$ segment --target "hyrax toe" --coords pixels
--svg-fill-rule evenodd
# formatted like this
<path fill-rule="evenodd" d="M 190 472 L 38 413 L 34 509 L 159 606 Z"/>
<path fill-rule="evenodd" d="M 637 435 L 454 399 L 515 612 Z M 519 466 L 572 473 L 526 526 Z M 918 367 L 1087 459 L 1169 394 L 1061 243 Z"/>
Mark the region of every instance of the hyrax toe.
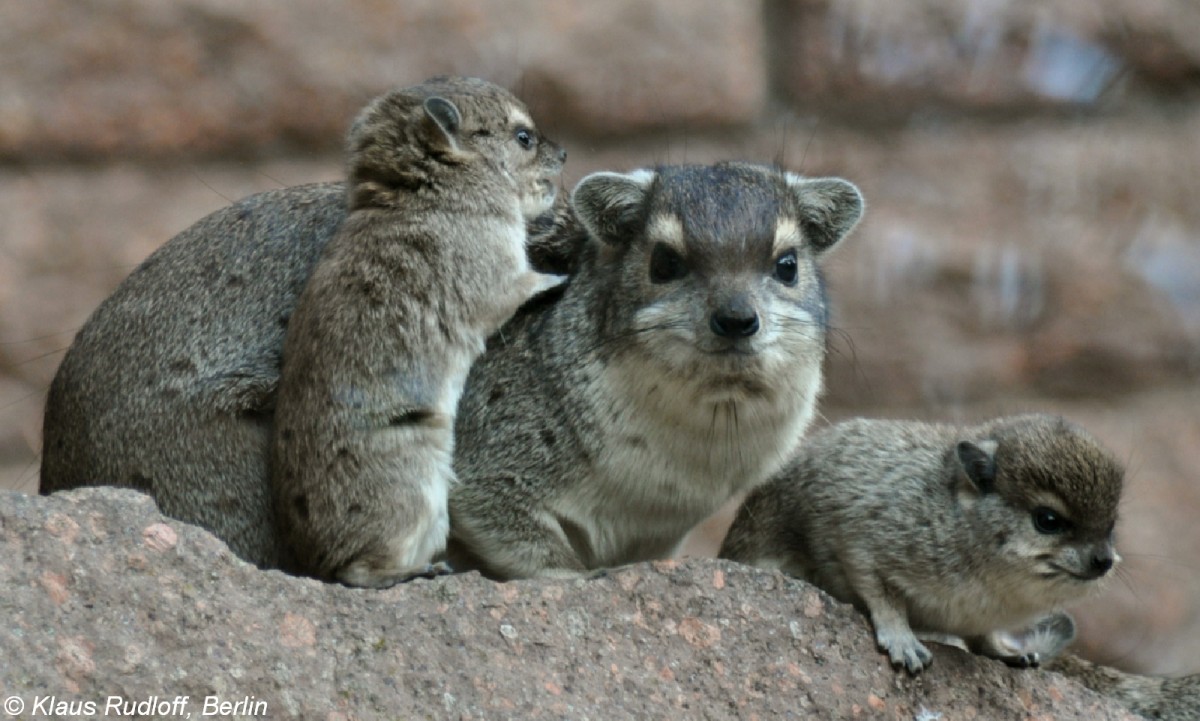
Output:
<path fill-rule="evenodd" d="M 876 636 L 880 651 L 887 653 L 893 667 L 897 669 L 904 668 L 912 675 L 916 675 L 932 664 L 934 655 L 912 634 L 901 634 L 881 633 Z"/>

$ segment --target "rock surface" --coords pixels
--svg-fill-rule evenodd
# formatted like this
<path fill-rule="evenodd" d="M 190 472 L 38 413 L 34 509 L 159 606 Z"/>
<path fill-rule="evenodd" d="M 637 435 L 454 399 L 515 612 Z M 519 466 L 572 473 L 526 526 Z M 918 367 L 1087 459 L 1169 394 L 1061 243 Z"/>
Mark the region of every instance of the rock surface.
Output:
<path fill-rule="evenodd" d="M 186 695 L 186 710 L 200 714 L 208 697 L 216 697 L 240 717 L 522 719 L 773 718 L 998 719 L 1133 719 L 1121 707 L 1051 673 L 1020 671 L 952 649 L 937 647 L 935 665 L 917 680 L 897 675 L 874 648 L 865 619 L 810 586 L 769 572 L 718 561 L 661 562 L 618 569 L 596 580 L 494 583 L 474 574 L 417 582 L 383 592 L 355 590 L 258 570 L 236 559 L 223 544 L 203 530 L 162 517 L 148 497 L 129 491 L 98 488 L 41 498 L 9 492 L 0 497 L 0 615 L 7 620 L 0 629 L 0 697 L 21 699 L 28 719 L 40 716 L 32 704 L 97 704 L 101 716 L 110 696 L 127 703 L 171 703 Z"/>

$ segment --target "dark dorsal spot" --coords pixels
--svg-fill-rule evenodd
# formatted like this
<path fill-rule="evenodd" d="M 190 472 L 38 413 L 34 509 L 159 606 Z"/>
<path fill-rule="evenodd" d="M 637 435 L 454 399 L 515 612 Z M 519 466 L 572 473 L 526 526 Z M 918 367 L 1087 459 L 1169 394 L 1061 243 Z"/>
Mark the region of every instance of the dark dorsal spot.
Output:
<path fill-rule="evenodd" d="M 300 494 L 293 498 L 292 506 L 296 517 L 303 520 L 307 520 L 309 516 L 309 509 L 306 494 Z"/>
<path fill-rule="evenodd" d="M 431 420 L 434 414 L 429 409 L 413 409 L 394 416 L 389 419 L 389 425 L 394 426 L 416 425 L 425 423 Z"/>

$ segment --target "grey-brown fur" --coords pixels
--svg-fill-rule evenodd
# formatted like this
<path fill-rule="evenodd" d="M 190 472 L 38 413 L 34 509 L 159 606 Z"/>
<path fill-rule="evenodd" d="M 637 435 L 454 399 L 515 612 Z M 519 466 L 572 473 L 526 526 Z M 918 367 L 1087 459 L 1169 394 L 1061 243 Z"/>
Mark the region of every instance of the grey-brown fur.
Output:
<path fill-rule="evenodd" d="M 805 441 L 795 459 L 769 482 L 752 493 L 742 505 L 721 550 L 721 557 L 779 569 L 812 582 L 838 598 L 855 604 L 872 618 L 878 643 L 895 664 L 919 673 L 933 658 L 913 632 L 962 636 L 974 650 L 993 656 L 1006 656 L 991 634 L 1025 626 L 1089 591 L 1117 560 L 1112 541 L 1124 470 L 1090 434 L 1058 417 L 1032 414 L 998 419 L 972 427 L 911 422 L 856 419 L 825 429 Z M 1045 507 L 1069 523 L 1058 533 L 1038 531 L 1035 516 L 1047 527 Z M 1037 663 L 1035 655 L 1005 659 L 1018 664 Z"/>
<path fill-rule="evenodd" d="M 347 218 L 327 246 L 299 298 L 287 332 L 275 416 L 271 475 L 279 532 L 296 570 L 358 586 L 386 586 L 425 570 L 444 546 L 448 530 L 447 496 L 454 481 L 452 466 L 454 413 L 470 366 L 487 339 L 531 295 L 559 281 L 531 270 L 525 256 L 526 222 L 551 209 L 565 153 L 537 132 L 524 105 L 507 91 L 479 79 L 445 78 L 380 95 L 360 115 L 347 136 Z"/>
<path fill-rule="evenodd" d="M 259 193 L 215 212 L 178 234 L 153 253 L 96 309 L 75 338 L 53 380 L 46 403 L 39 491 L 45 493 L 96 484 L 131 487 L 152 495 L 164 513 L 214 531 L 241 557 L 262 567 L 279 567 L 281 556 L 267 471 L 285 332 L 298 298 L 323 250 L 346 218 L 346 183 L 336 182 L 300 186 Z M 545 273 L 568 273 L 584 237 L 560 192 L 553 210 L 528 223 L 530 263 Z"/>
<path fill-rule="evenodd" d="M 839 179 L 804 179 L 766 167 L 724 163 L 716 166 L 676 166 L 628 174 L 600 173 L 585 178 L 573 192 L 573 207 L 591 236 L 560 299 L 519 315 L 492 342 L 471 373 L 456 427 L 461 451 L 455 461 L 462 483 L 451 496 L 450 564 L 456 569 L 477 568 L 496 577 L 562 576 L 671 554 L 689 529 L 734 495 L 759 483 L 783 463 L 814 414 L 825 348 L 826 301 L 818 260 L 852 228 L 862 212 L 862 199 L 853 185 Z M 751 321 L 759 325 L 752 333 L 721 337 L 713 326 L 749 332 Z M 785 255 L 790 285 L 774 277 Z"/>
<path fill-rule="evenodd" d="M 460 481 L 451 499 L 452 522 L 471 529 L 455 542 L 460 567 L 473 563 L 500 577 L 573 572 L 668 553 L 692 525 L 737 491 L 761 481 L 782 463 L 813 414 L 823 360 L 826 305 L 816 260 L 851 229 L 863 210 L 856 188 L 837 179 L 801 179 L 772 169 L 732 166 L 674 168 L 633 174 L 638 183 L 601 175 L 591 189 L 623 190 L 604 203 L 605 192 L 575 194 L 587 204 L 591 227 L 610 226 L 603 237 L 586 238 L 570 213 L 556 212 L 547 225 L 536 220 L 529 255 L 546 270 L 575 272 L 567 287 L 527 304 L 495 337 L 472 371 L 456 419 L 455 469 Z M 285 190 L 257 196 L 211 215 L 158 250 L 90 319 L 61 367 L 48 398 L 42 492 L 93 484 L 133 485 L 153 494 L 167 514 L 211 528 L 243 557 L 270 568 L 279 564 L 278 538 L 268 492 L 267 465 L 284 325 L 315 259 L 343 218 L 340 185 Z M 731 306 L 729 291 L 739 286 L 759 294 L 766 323 L 786 325 L 793 352 L 777 354 L 768 374 L 753 370 L 752 359 L 715 361 L 729 366 L 710 386 L 723 399 L 702 404 L 672 391 L 675 413 L 701 419 L 700 428 L 650 439 L 655 476 L 612 478 L 609 452 L 637 446 L 639 439 L 622 435 L 631 408 L 611 406 L 615 394 L 660 406 L 665 390 L 652 388 L 656 379 L 670 383 L 714 362 L 682 345 L 679 362 L 655 361 L 654 333 L 631 334 L 629 313 L 646 299 L 650 244 L 644 235 L 647 211 L 660 207 L 682 216 L 691 232 L 697 271 L 686 284 L 673 284 L 673 304 L 687 313 L 664 326 L 686 323 L 705 337 L 712 308 Z M 794 219 L 798 285 L 786 292 L 771 288 L 775 258 L 758 233 L 774 231 L 778 219 Z M 761 418 L 732 400 L 739 393 L 772 400 L 772 418 Z M 629 378 L 624 387 L 600 392 L 593 383 L 607 366 Z M 615 541 L 618 548 L 589 551 L 585 527 Z M 553 516 L 553 504 L 578 496 L 575 518 Z M 715 453 L 679 467 L 676 456 L 711 446 Z M 255 283 L 228 284 L 227 275 L 252 271 Z M 636 421 L 661 422 L 638 411 Z"/>

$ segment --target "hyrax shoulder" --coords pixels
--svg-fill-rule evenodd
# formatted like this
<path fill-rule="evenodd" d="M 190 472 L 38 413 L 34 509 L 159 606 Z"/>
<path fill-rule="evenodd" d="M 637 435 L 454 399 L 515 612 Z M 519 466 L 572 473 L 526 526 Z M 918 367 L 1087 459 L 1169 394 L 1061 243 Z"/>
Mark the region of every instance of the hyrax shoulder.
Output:
<path fill-rule="evenodd" d="M 973 427 L 858 419 L 830 427 L 804 441 L 795 458 L 769 482 L 752 492 L 741 507 L 722 548 L 721 557 L 780 569 L 815 583 L 842 600 L 855 603 L 872 617 L 878 642 L 895 663 L 917 673 L 933 659 L 912 631 L 961 636 L 985 652 L 995 645 L 984 642 L 990 633 L 1025 625 L 1092 590 L 1118 560 L 1112 540 L 1124 475 L 1120 464 L 1088 432 L 1058 417 L 1035 414 L 1001 418 Z"/>
<path fill-rule="evenodd" d="M 451 465 L 453 415 L 470 365 L 483 348 L 485 339 L 530 296 L 553 282 L 529 268 L 525 248 L 525 223 L 551 207 L 565 153 L 538 132 L 524 105 L 508 92 L 484 81 L 448 77 L 387 93 L 371 103 L 354 122 L 347 139 L 347 218 L 323 253 L 296 305 L 286 337 L 276 413 L 271 474 L 282 541 L 300 570 L 357 585 L 387 585 L 424 569 L 444 544 L 448 526 L 446 503 L 453 476 Z"/>
<path fill-rule="evenodd" d="M 821 384 L 828 305 L 818 261 L 849 232 L 862 214 L 862 197 L 852 184 L 836 178 L 807 179 L 774 168 L 727 162 L 709 166 L 671 166 L 625 174 L 599 173 L 584 178 L 573 192 L 572 207 L 590 236 L 561 299 L 520 312 L 472 370 L 456 428 L 462 452 L 455 459 L 461 483 L 451 496 L 452 534 L 449 559 L 454 567 L 477 567 L 502 578 L 568 574 L 670 554 L 689 529 L 734 494 L 760 482 L 781 465 L 811 419 Z"/>

